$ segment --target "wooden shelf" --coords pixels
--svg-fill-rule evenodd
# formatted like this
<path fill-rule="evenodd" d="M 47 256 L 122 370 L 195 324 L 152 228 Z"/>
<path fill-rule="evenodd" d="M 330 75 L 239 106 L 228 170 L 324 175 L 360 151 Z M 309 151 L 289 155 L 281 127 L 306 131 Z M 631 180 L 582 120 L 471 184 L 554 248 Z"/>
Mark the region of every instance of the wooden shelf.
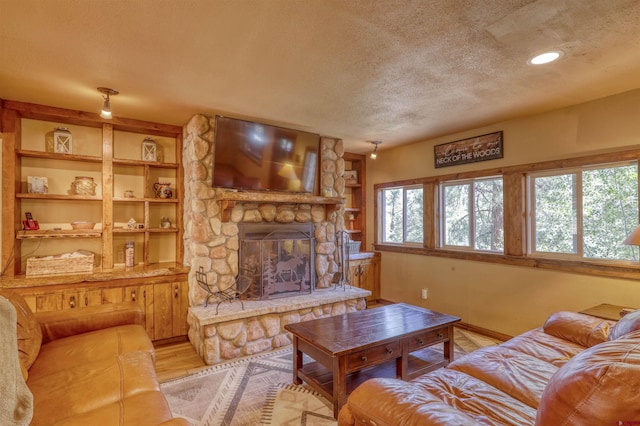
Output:
<path fill-rule="evenodd" d="M 45 194 L 35 193 L 17 193 L 16 198 L 26 199 L 53 200 L 83 201 L 102 201 L 102 197 L 98 196 L 80 195 L 51 194 L 49 193 Z"/>
<path fill-rule="evenodd" d="M 176 198 L 167 199 L 157 198 L 148 198 L 136 197 L 132 198 L 120 197 L 114 197 L 113 200 L 114 202 L 123 203 L 129 202 L 130 203 L 151 202 L 154 203 L 177 203 L 180 201 Z"/>
<path fill-rule="evenodd" d="M 113 159 L 113 164 L 116 166 L 147 166 L 156 168 L 177 169 L 180 166 L 176 163 L 171 163 L 157 162 L 137 160 L 127 159 Z"/>
<path fill-rule="evenodd" d="M 150 232 L 151 233 L 174 233 L 178 232 L 178 228 L 163 228 L 155 227 L 153 228 L 132 229 L 126 228 L 114 228 L 113 231 L 114 234 L 138 233 Z"/>
<path fill-rule="evenodd" d="M 101 237 L 103 233 L 99 230 L 22 230 L 16 232 L 16 239 L 24 239 L 47 238 L 78 238 Z"/>
<path fill-rule="evenodd" d="M 216 196 L 217 200 L 222 201 L 249 202 L 285 203 L 314 204 L 340 205 L 345 203 L 345 199 L 341 197 L 328 197 L 316 196 L 308 194 L 275 192 L 239 191 L 226 191 Z"/>
<path fill-rule="evenodd" d="M 85 162 L 102 163 L 102 157 L 91 156 L 72 154 L 64 154 L 48 152 L 41 151 L 27 150 L 20 150 L 16 150 L 16 155 L 23 157 L 37 158 L 58 160 L 65 161 L 76 161 Z"/>

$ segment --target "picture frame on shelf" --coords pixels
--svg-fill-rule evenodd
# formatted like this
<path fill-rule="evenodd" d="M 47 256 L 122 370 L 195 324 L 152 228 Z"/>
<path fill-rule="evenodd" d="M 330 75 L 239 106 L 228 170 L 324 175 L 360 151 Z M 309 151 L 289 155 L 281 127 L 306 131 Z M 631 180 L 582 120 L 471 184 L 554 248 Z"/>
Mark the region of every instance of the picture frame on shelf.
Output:
<path fill-rule="evenodd" d="M 357 170 L 345 170 L 343 176 L 344 179 L 346 184 L 357 184 L 358 182 L 358 174 Z"/>
<path fill-rule="evenodd" d="M 39 176 L 27 176 L 27 192 L 35 194 L 48 194 L 48 178 Z"/>

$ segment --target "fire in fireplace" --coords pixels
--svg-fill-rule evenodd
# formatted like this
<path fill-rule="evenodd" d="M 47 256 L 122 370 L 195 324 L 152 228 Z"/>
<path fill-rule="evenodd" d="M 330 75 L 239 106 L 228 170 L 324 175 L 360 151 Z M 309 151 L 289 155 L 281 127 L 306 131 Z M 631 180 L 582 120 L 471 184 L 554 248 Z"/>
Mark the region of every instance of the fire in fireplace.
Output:
<path fill-rule="evenodd" d="M 295 224 L 254 224 L 240 223 L 239 228 L 240 243 L 239 248 L 239 270 L 241 275 L 250 276 L 252 283 L 250 287 L 242 296 L 247 299 L 257 299 L 261 300 L 295 296 L 312 292 L 315 287 L 315 248 L 314 227 L 313 223 Z"/>

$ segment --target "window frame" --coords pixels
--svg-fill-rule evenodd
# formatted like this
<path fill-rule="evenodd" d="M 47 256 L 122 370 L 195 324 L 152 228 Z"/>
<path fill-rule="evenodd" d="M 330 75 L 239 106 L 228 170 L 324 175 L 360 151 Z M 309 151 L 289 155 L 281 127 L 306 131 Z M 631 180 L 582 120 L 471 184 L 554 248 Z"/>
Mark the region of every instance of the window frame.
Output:
<path fill-rule="evenodd" d="M 423 242 L 407 241 L 407 191 L 418 189 L 422 190 L 424 200 L 424 189 L 423 185 L 417 184 L 409 184 L 407 185 L 398 185 L 386 187 L 377 192 L 377 198 L 379 202 L 379 206 L 376 210 L 380 218 L 379 232 L 376 232 L 376 241 L 382 241 L 383 244 L 397 246 L 418 247 L 422 247 L 424 242 L 424 230 L 423 233 Z M 402 208 L 403 212 L 402 225 L 402 242 L 397 242 L 385 241 L 386 219 L 386 204 L 384 201 L 384 195 L 385 191 L 398 190 L 402 190 Z M 424 222 L 424 211 L 425 207 L 423 201 L 423 224 Z"/>
<path fill-rule="evenodd" d="M 579 166 L 561 169 L 551 169 L 538 172 L 531 172 L 526 175 L 527 197 L 527 218 L 526 222 L 528 237 L 527 253 L 532 257 L 584 262 L 602 264 L 636 265 L 639 263 L 632 260 L 584 257 L 584 219 L 583 204 L 584 200 L 583 189 L 583 172 L 591 170 L 597 170 L 635 165 L 638 170 L 638 175 L 640 179 L 640 162 L 636 160 L 627 160 Z M 575 174 L 575 191 L 576 235 L 574 243 L 576 247 L 576 253 L 536 251 L 535 189 L 534 178 L 568 175 Z M 637 182 L 637 194 L 640 208 L 640 182 Z"/>
<path fill-rule="evenodd" d="M 454 250 L 492 254 L 503 254 L 505 250 L 497 251 L 479 249 L 475 248 L 476 244 L 476 234 L 475 236 L 476 227 L 475 184 L 479 182 L 497 180 L 501 180 L 503 187 L 503 219 L 504 217 L 504 180 L 502 175 L 487 176 L 472 178 L 452 180 L 444 180 L 439 183 L 438 187 L 439 209 L 438 219 L 436 223 L 438 228 L 438 246 L 447 250 Z M 460 185 L 469 185 L 468 198 L 468 210 L 470 218 L 469 225 L 469 246 L 446 244 L 446 217 L 445 188 Z M 504 233 L 504 218 L 503 220 L 503 235 Z"/>

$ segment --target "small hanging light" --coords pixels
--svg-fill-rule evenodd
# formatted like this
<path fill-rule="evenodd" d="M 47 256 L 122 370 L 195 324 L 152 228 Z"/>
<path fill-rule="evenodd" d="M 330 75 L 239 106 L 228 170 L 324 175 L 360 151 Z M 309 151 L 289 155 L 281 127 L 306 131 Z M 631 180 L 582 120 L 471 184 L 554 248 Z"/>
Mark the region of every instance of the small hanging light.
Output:
<path fill-rule="evenodd" d="M 370 155 L 370 158 L 375 160 L 377 157 L 377 151 L 378 145 L 382 143 L 381 141 L 367 141 L 370 143 L 375 145 L 373 150 Z"/>
<path fill-rule="evenodd" d="M 103 94 L 104 101 L 103 106 L 100 113 L 100 116 L 105 119 L 112 119 L 112 114 L 110 104 L 110 96 L 114 96 L 120 93 L 118 91 L 110 88 L 103 87 L 99 87 L 96 89 Z"/>

